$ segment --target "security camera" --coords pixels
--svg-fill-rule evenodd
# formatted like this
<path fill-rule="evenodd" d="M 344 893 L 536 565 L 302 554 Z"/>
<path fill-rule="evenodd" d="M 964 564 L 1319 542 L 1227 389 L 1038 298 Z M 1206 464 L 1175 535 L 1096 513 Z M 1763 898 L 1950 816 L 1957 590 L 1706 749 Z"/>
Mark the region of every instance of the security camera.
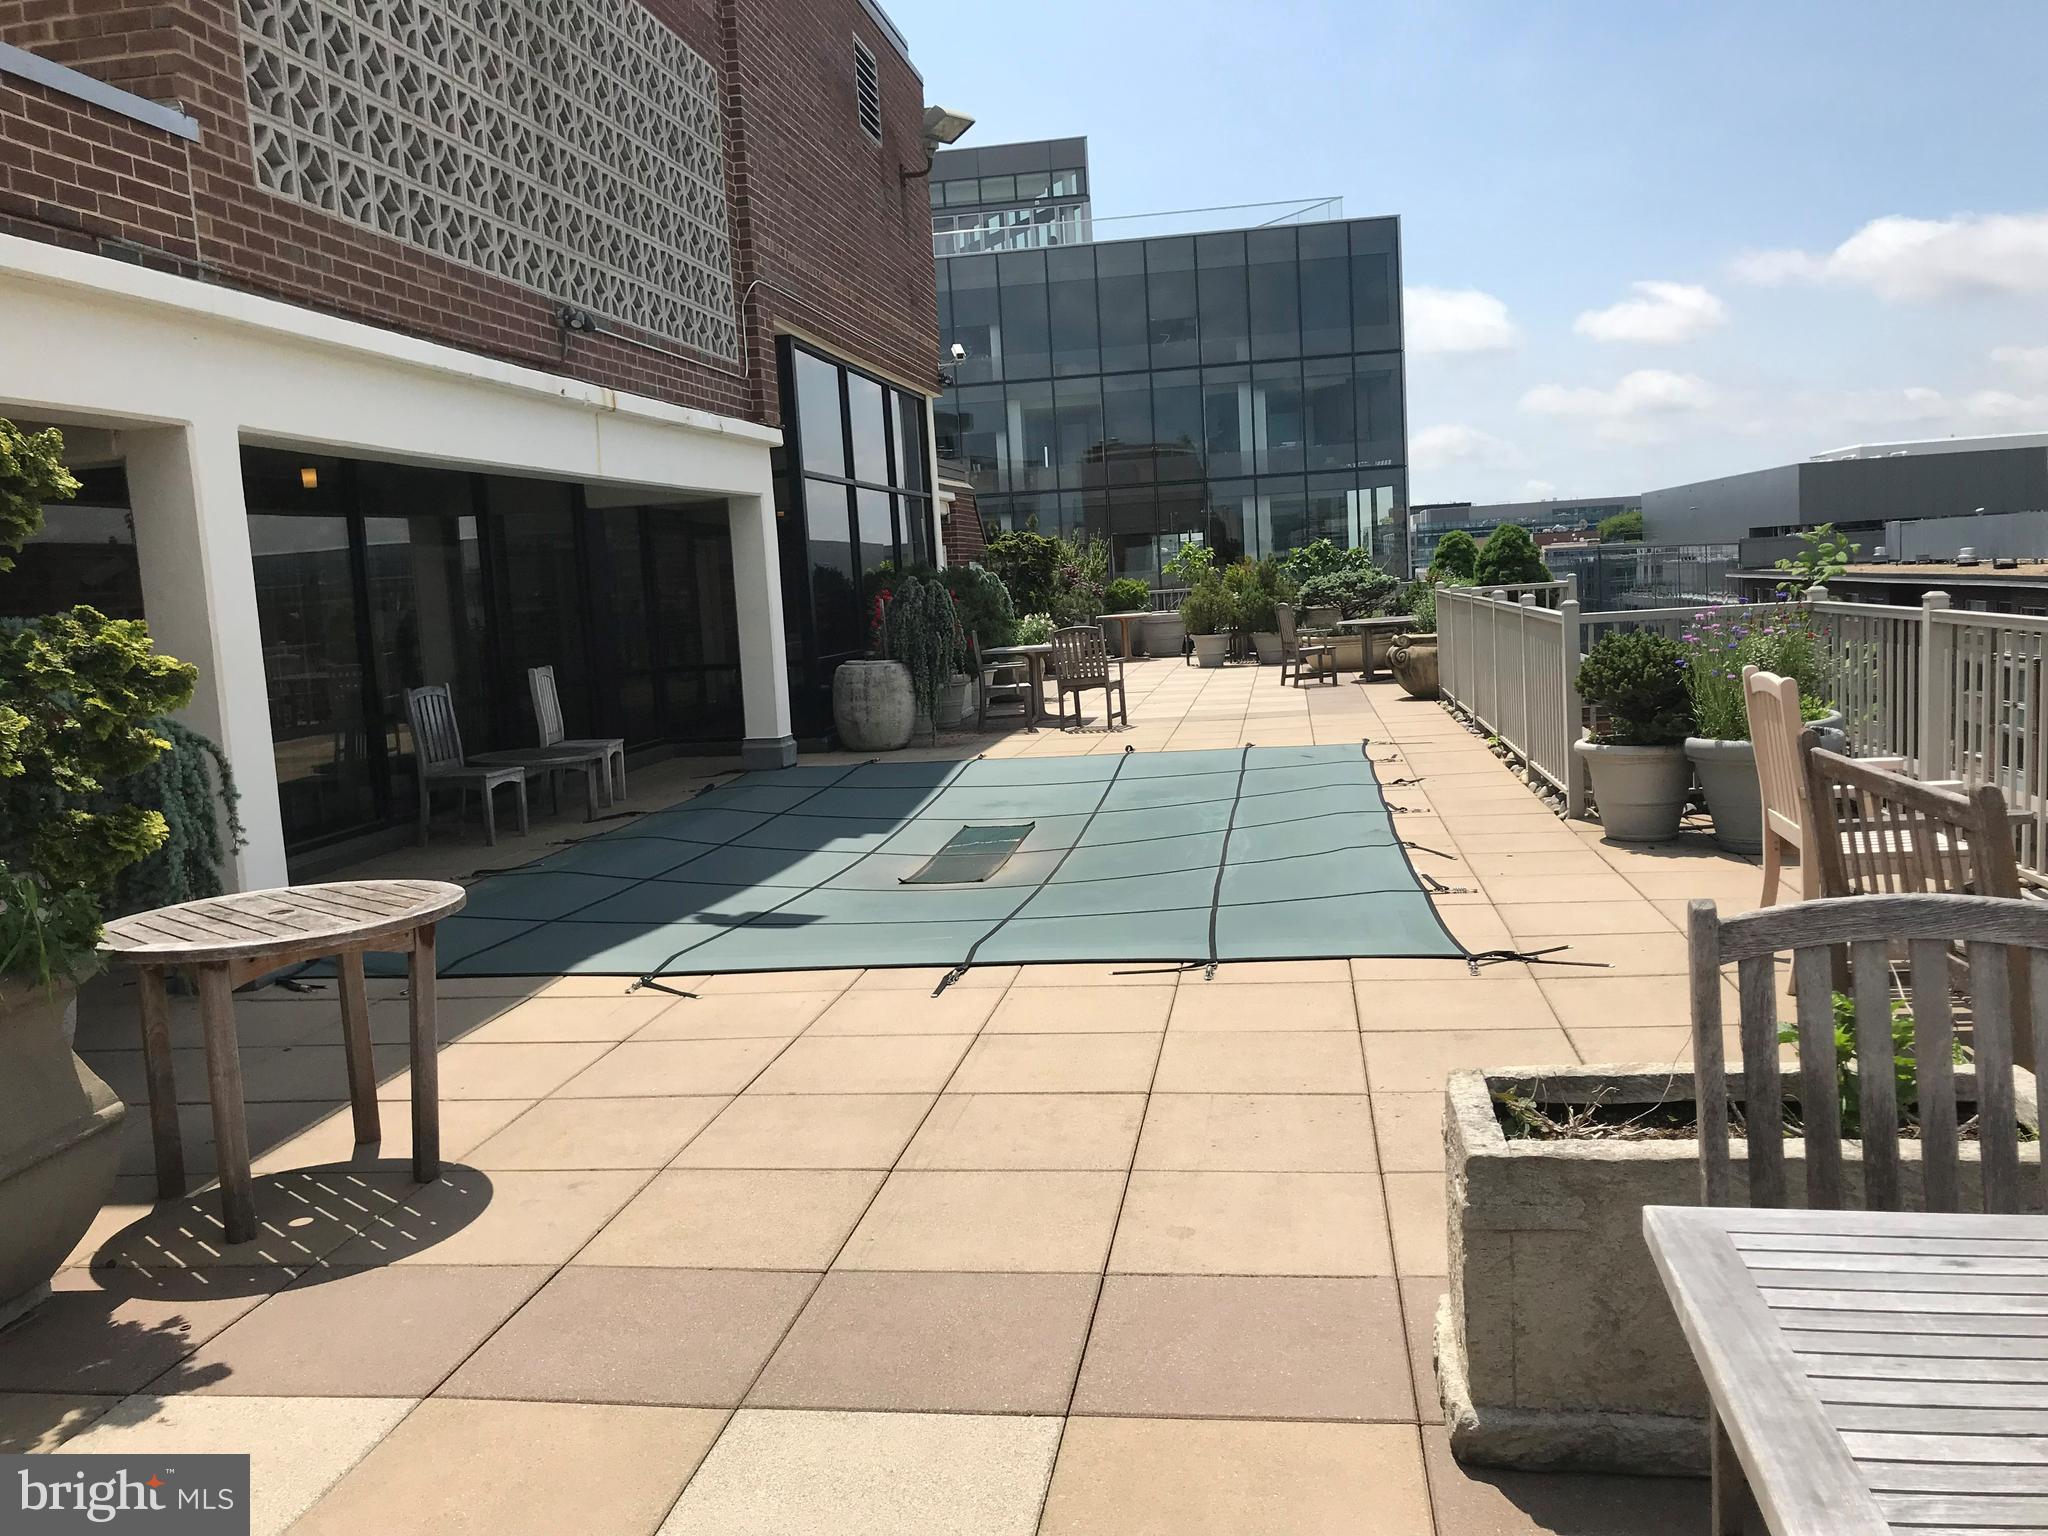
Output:
<path fill-rule="evenodd" d="M 967 357 L 967 350 L 963 344 L 955 341 L 950 348 L 950 355 L 953 362 L 957 364 L 965 361 Z"/>

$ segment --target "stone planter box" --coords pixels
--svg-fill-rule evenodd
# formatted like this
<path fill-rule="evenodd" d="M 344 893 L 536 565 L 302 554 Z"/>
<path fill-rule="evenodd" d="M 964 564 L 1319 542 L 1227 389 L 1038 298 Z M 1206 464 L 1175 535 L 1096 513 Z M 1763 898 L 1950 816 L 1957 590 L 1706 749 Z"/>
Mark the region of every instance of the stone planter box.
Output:
<path fill-rule="evenodd" d="M 909 670 L 899 662 L 884 660 L 856 660 L 843 663 L 834 672 L 832 695 L 834 725 L 843 748 L 852 751 L 893 751 L 908 746 L 918 718 Z"/>
<path fill-rule="evenodd" d="M 1438 1382 L 1454 1453 L 1462 1460 L 1503 1467 L 1694 1475 L 1706 1471 L 1706 1395 L 1641 1233 L 1643 1206 L 1701 1204 L 1697 1141 L 1509 1140 L 1500 1128 L 1491 1094 L 1510 1089 L 1549 1103 L 1584 1103 L 1597 1093 L 1618 1106 L 1693 1100 L 1693 1071 L 1684 1064 L 1455 1072 L 1448 1082 L 1445 1113 L 1449 1278 L 1435 1333 Z M 1919 1207 L 1918 1142 L 1901 1143 L 1903 1204 Z M 1802 1143 L 1786 1142 L 1788 1196 L 1799 1204 L 1804 1181 Z M 1979 1199 L 1974 1145 L 1964 1144 L 1961 1180 L 1964 1208 Z M 2016 1091 L 2019 1116 L 2029 1126 L 2038 1124 L 2033 1079 L 2021 1072 Z M 1860 1205 L 1860 1145 L 1846 1143 L 1849 1205 Z M 1733 1141 L 1736 1204 L 1747 1201 L 1744 1142 Z M 2039 1146 L 2023 1145 L 2024 1179 L 2038 1178 Z M 1730 1075 L 1730 1101 L 1740 1104 L 1744 1088 L 1739 1073 Z M 1970 1069 L 1957 1069 L 1959 1094 L 1971 1091 Z"/>
<path fill-rule="evenodd" d="M 1185 626 L 1177 610 L 1148 614 L 1142 623 L 1144 654 L 1153 657 L 1176 657 L 1181 654 L 1183 642 L 1186 636 Z"/>
<path fill-rule="evenodd" d="M 1356 632 L 1339 632 L 1327 638 L 1327 642 L 1333 647 L 1335 668 L 1340 673 L 1362 673 L 1365 669 L 1367 649 L 1364 637 Z"/>

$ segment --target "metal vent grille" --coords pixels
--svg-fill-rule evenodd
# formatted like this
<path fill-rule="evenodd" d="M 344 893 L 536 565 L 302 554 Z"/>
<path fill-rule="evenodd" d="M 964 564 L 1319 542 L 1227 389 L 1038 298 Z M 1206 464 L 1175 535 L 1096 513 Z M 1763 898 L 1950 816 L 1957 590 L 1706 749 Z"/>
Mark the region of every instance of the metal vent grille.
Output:
<path fill-rule="evenodd" d="M 879 79 L 876 57 L 859 39 L 854 38 L 855 71 L 858 114 L 862 130 L 879 145 L 883 136 Z"/>

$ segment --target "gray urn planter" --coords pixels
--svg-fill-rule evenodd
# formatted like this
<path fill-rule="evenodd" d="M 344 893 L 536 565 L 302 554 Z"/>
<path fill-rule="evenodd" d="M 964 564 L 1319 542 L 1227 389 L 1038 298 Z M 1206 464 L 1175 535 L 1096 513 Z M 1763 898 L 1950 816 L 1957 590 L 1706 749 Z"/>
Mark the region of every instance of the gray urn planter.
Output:
<path fill-rule="evenodd" d="M 1703 791 L 1712 820 L 1715 842 L 1725 851 L 1746 854 L 1762 851 L 1763 818 L 1760 788 L 1756 773 L 1754 744 L 1748 740 L 1733 741 L 1688 736 L 1683 748 Z"/>
<path fill-rule="evenodd" d="M 31 1308 L 48 1294 L 48 1282 L 83 1236 L 112 1191 L 120 1157 L 120 1126 L 126 1112 L 120 1097 L 70 1050 L 76 1003 L 75 988 L 0 982 L 0 1326 Z"/>
<path fill-rule="evenodd" d="M 964 674 L 955 674 L 940 691 L 937 703 L 938 728 L 942 730 L 956 729 L 966 723 L 975 713 L 975 681 Z M 921 730 L 927 723 L 920 712 L 917 724 Z"/>
<path fill-rule="evenodd" d="M 1438 697 L 1440 677 L 1437 635 L 1409 633 L 1397 634 L 1386 656 L 1394 679 L 1411 697 L 1431 699 Z"/>
<path fill-rule="evenodd" d="M 1445 1117 L 1449 1276 L 1436 1327 L 1436 1372 L 1454 1455 L 1482 1465 L 1691 1475 L 1706 1469 L 1706 1395 L 1641 1234 L 1643 1206 L 1701 1204 L 1697 1141 L 1509 1140 L 1501 1129 L 1491 1094 L 1508 1089 L 1549 1103 L 1584 1103 L 1597 1094 L 1623 1107 L 1694 1099 L 1690 1066 L 1663 1065 L 1453 1072 L 1447 1087 Z M 1903 1204 L 1920 1207 L 1919 1143 L 1901 1141 Z M 1962 1173 L 1963 1208 L 1980 1203 L 1975 1144 L 1964 1143 Z M 1803 1145 L 1786 1142 L 1790 1202 L 1803 1204 Z M 2033 1079 L 2021 1072 L 2015 1093 L 2022 1122 L 2038 1124 Z M 1860 1144 L 1844 1143 L 1850 1206 L 1860 1206 Z M 1735 1205 L 1747 1202 L 1745 1142 L 1734 1139 Z M 2039 1143 L 2023 1145 L 2024 1179 L 2038 1178 Z M 1739 1071 L 1728 1079 L 1733 1102 L 1744 1096 Z M 1959 1090 L 1968 1091 L 1969 1071 L 1958 1069 Z"/>
<path fill-rule="evenodd" d="M 1218 668 L 1224 665 L 1227 655 L 1230 636 L 1222 634 L 1194 635 L 1194 653 L 1197 666 L 1203 668 Z"/>
<path fill-rule="evenodd" d="M 1184 623 L 1177 611 L 1149 614 L 1142 622 L 1144 652 L 1150 657 L 1175 657 L 1180 655 L 1186 634 Z"/>
<path fill-rule="evenodd" d="M 1678 746 L 1628 746 L 1601 744 L 1581 739 L 1572 748 L 1586 763 L 1605 838 L 1616 841 L 1662 842 L 1676 839 L 1689 791 L 1691 773 L 1684 749 Z"/>
<path fill-rule="evenodd" d="M 918 717 L 908 669 L 901 663 L 883 660 L 859 660 L 842 663 L 833 675 L 833 721 L 843 747 L 855 751 L 892 751 L 908 746 Z"/>
<path fill-rule="evenodd" d="M 1277 632 L 1271 633 L 1253 632 L 1251 639 L 1258 663 L 1262 665 L 1279 665 L 1283 659 L 1283 649 L 1282 638 Z"/>

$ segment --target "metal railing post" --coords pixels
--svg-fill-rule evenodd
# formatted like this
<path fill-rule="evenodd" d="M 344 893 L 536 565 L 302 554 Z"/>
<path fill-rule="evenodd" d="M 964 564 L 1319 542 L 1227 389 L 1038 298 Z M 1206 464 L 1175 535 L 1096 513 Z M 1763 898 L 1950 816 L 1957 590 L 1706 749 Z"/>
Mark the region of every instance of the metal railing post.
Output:
<path fill-rule="evenodd" d="M 1567 598 L 1560 606 L 1563 658 L 1561 707 L 1564 713 L 1565 762 L 1564 767 L 1566 816 L 1576 819 L 1583 818 L 1586 807 L 1587 785 L 1583 758 L 1573 749 L 1579 735 L 1582 706 L 1576 687 L 1576 674 L 1581 653 L 1580 606 L 1575 598 Z"/>
<path fill-rule="evenodd" d="M 1933 590 L 1923 596 L 1919 656 L 1920 706 L 1916 746 L 1917 776 L 1923 780 L 1957 778 L 1955 736 L 1945 728 L 1951 711 L 1953 674 L 1946 664 L 1953 640 L 1936 620 L 1936 612 L 1950 608 L 1950 594 Z"/>
<path fill-rule="evenodd" d="M 1520 658 L 1521 694 L 1520 733 L 1523 739 L 1517 746 L 1523 758 L 1522 776 L 1527 784 L 1535 785 L 1538 776 L 1533 765 L 1533 751 L 1535 735 L 1531 678 L 1528 611 L 1538 606 L 1534 592 L 1523 592 L 1518 599 L 1518 606 L 1526 612 L 1517 615 L 1517 630 L 1516 643 Z"/>

